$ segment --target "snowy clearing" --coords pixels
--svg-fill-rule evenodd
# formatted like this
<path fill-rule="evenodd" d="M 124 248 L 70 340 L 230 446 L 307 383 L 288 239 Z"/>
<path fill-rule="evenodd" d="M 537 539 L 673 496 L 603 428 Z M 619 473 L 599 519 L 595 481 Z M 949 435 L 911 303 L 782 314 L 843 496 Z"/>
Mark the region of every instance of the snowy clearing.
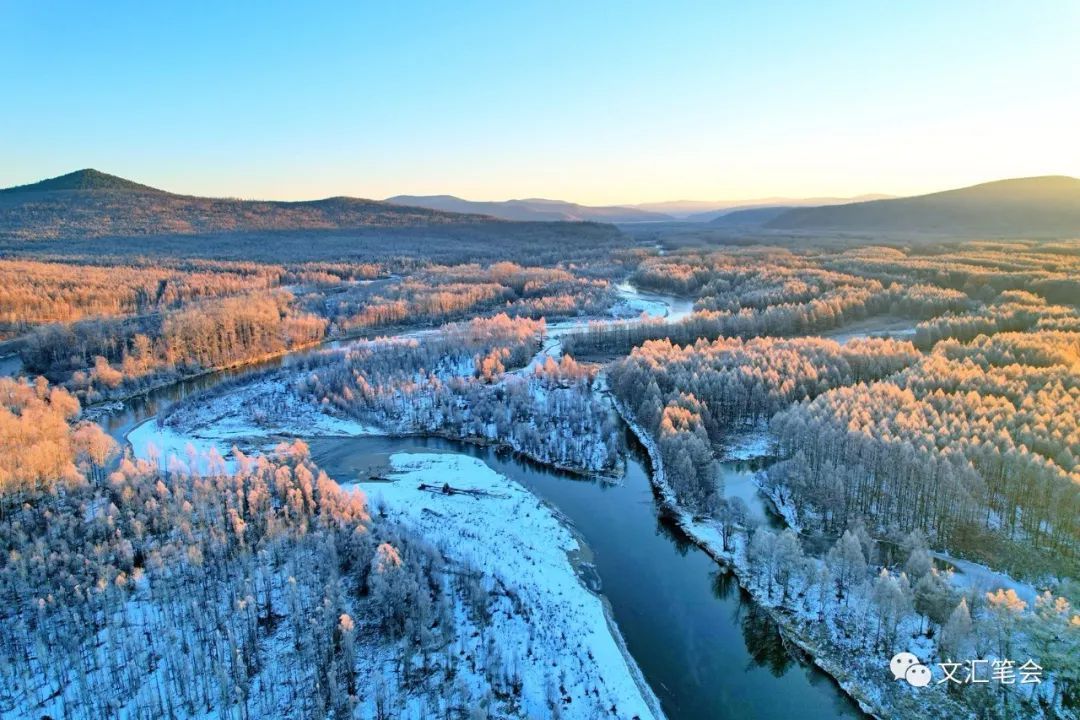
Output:
<path fill-rule="evenodd" d="M 951 581 L 957 587 L 965 590 L 969 589 L 979 593 L 991 592 L 1000 589 L 1013 589 L 1019 598 L 1026 602 L 1029 608 L 1034 607 L 1036 598 L 1040 594 L 1033 585 L 1015 579 L 1005 573 L 992 570 L 984 565 L 956 558 L 945 553 L 931 552 L 933 557 L 951 566 L 954 571 L 951 575 Z"/>

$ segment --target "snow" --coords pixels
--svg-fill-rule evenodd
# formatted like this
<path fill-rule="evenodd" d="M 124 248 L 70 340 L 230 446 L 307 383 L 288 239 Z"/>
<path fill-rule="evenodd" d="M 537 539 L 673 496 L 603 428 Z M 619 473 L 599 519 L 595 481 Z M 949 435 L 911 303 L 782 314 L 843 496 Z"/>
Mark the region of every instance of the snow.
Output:
<path fill-rule="evenodd" d="M 761 422 L 749 430 L 737 432 L 725 439 L 723 459 L 736 461 L 760 458 L 769 455 L 771 448 L 771 437 L 766 422 Z"/>
<path fill-rule="evenodd" d="M 572 329 L 568 327 L 559 327 L 559 334 L 553 335 L 549 332 L 540 348 L 527 365 L 515 373 L 525 376 L 536 371 L 537 367 L 542 366 L 548 357 L 558 361 L 562 355 L 562 343 L 561 338 Z M 575 326 L 576 329 L 584 329 L 585 325 Z"/>
<path fill-rule="evenodd" d="M 693 300 L 673 296 L 640 291 L 627 281 L 614 286 L 621 303 L 611 313 L 617 317 L 637 318 L 644 314 L 652 319 L 663 318 L 670 323 L 681 320 L 693 313 Z M 542 363 L 549 356 L 557 360 L 562 356 L 561 339 L 569 334 L 586 331 L 591 323 L 596 322 L 598 318 L 582 317 L 547 323 L 545 342 L 524 371 L 530 371 L 537 365 Z"/>
<path fill-rule="evenodd" d="M 851 658 L 865 654 L 865 648 L 850 648 L 850 656 L 837 655 L 829 652 L 818 638 L 824 627 L 836 626 L 835 612 L 828 614 L 823 623 L 815 609 L 782 607 L 778 599 L 768 594 L 756 580 L 748 553 L 748 539 L 745 532 L 736 533 L 732 539 L 732 550 L 725 550 L 722 536 L 717 522 L 695 519 L 691 513 L 681 507 L 667 481 L 658 447 L 653 438 L 613 396 L 615 407 L 649 453 L 653 470 L 651 477 L 660 501 L 691 540 L 715 560 L 732 570 L 740 585 L 750 593 L 756 603 L 767 610 L 780 629 L 785 640 L 799 647 L 811 657 L 816 665 L 835 678 L 840 687 L 869 715 L 879 718 L 886 709 L 895 710 L 895 694 L 879 683 L 871 663 L 871 678 L 856 675 L 853 670 L 866 669 L 864 663 L 852 663 Z M 902 711 L 896 717 L 914 717 L 923 715 L 907 715 Z M 918 708 L 921 714 L 927 707 L 920 704 Z"/>
<path fill-rule="evenodd" d="M 1013 589 L 1019 597 L 1026 602 L 1029 609 L 1034 607 L 1036 598 L 1039 594 L 1033 585 L 1015 579 L 1005 573 L 995 571 L 983 565 L 953 557 L 947 554 L 938 552 L 931 552 L 933 557 L 948 564 L 953 567 L 954 571 L 951 575 L 951 582 L 959 588 L 966 590 L 973 590 L 979 593 L 992 592 L 998 589 Z"/>
<path fill-rule="evenodd" d="M 381 433 L 376 428 L 328 414 L 314 404 L 300 401 L 280 379 L 265 379 L 247 383 L 227 393 L 210 396 L 200 406 L 183 409 L 163 427 L 153 418 L 141 423 L 128 433 L 127 438 L 136 457 L 148 459 L 153 455 L 165 469 L 173 457 L 200 472 L 206 472 L 210 452 L 227 459 L 234 445 L 247 449 L 273 446 L 272 438 L 286 436 L 353 437 Z M 287 405 L 289 412 L 260 413 L 259 403 L 267 399 Z M 235 467 L 231 460 L 226 459 L 223 466 L 230 471 Z"/>
<path fill-rule="evenodd" d="M 768 507 L 759 489 L 761 471 L 750 470 L 737 467 L 737 463 L 729 462 L 720 462 L 718 466 L 718 475 L 723 484 L 723 496 L 727 499 L 740 498 L 747 506 L 750 518 L 762 526 L 768 522 Z"/>
<path fill-rule="evenodd" d="M 359 483 L 377 508 L 383 502 L 390 518 L 414 529 L 453 560 L 473 566 L 502 581 L 525 608 L 510 618 L 498 616 L 496 631 L 504 651 L 524 658 L 531 643 L 534 654 L 539 652 L 542 660 L 522 664 L 524 711 L 528 717 L 544 717 L 550 714 L 547 706 L 549 669 L 557 665 L 565 676 L 564 686 L 572 701 L 562 706 L 563 718 L 593 718 L 615 705 L 618 717 L 659 717 L 658 705 L 624 647 L 601 599 L 585 587 L 571 558 L 579 558 L 584 549 L 556 513 L 519 484 L 487 467 L 481 460 L 462 455 L 397 453 L 391 456 L 393 482 Z M 419 490 L 420 483 L 478 490 L 486 494 L 480 497 Z"/>
<path fill-rule="evenodd" d="M 601 596 L 588 589 L 578 573 L 588 552 L 553 508 L 548 507 L 518 483 L 499 474 L 479 460 L 462 454 L 392 454 L 392 482 L 360 483 L 375 507 L 385 506 L 389 518 L 412 529 L 443 552 L 452 563 L 478 568 L 512 599 L 491 621 L 501 654 L 517 659 L 521 676 L 524 717 L 548 717 L 553 684 L 564 688 L 561 718 L 590 718 L 609 714 L 613 705 L 618 717 L 663 718 L 658 703 L 629 654 Z M 274 379 L 251 383 L 183 414 L 179 428 L 161 427 L 152 419 L 137 426 L 126 436 L 137 458 L 156 458 L 165 466 L 174 459 L 205 472 L 209 466 L 206 454 L 227 456 L 233 444 L 246 444 L 248 450 L 272 447 L 271 435 L 352 436 L 378 433 L 371 427 L 325 415 L 317 406 L 298 407 L 296 418 L 270 420 L 267 427 L 252 420 L 253 399 L 281 392 Z M 485 491 L 487 496 L 454 495 L 418 490 L 419 482 Z M 476 697 L 485 696 L 484 673 L 471 675 L 463 668 Z M 464 631 L 471 626 L 465 608 L 459 608 L 458 626 Z M 226 468 L 234 467 L 232 461 L 222 460 Z"/>
<path fill-rule="evenodd" d="M 641 291 L 634 287 L 630 282 L 626 281 L 617 285 L 616 290 L 625 307 L 632 314 L 638 316 L 644 314 L 652 318 L 664 318 L 669 322 L 678 322 L 693 313 L 693 300 L 669 295 Z"/>
<path fill-rule="evenodd" d="M 853 322 L 827 332 L 821 333 L 821 337 L 833 340 L 840 344 L 844 344 L 854 339 L 863 339 L 873 337 L 890 337 L 898 340 L 913 339 L 916 333 L 916 327 L 909 319 L 889 316 L 879 316 Z"/>
<path fill-rule="evenodd" d="M 232 442 L 239 438 L 281 435 L 300 435 L 330 437 L 349 437 L 384 434 L 379 428 L 332 414 L 312 402 L 299 398 L 282 376 L 272 376 L 243 384 L 227 393 L 208 396 L 199 406 L 185 409 L 168 418 L 167 424 L 178 428 L 190 436 L 219 442 L 228 439 Z"/>
<path fill-rule="evenodd" d="M 136 426 L 126 436 L 136 458 L 149 460 L 156 459 L 162 468 L 168 468 L 172 460 L 178 460 L 199 472 L 208 472 L 212 456 L 223 457 L 231 451 L 230 447 L 214 440 L 181 434 L 168 428 L 159 427 L 153 418 Z M 232 471 L 235 466 L 232 461 L 224 460 L 226 469 Z"/>

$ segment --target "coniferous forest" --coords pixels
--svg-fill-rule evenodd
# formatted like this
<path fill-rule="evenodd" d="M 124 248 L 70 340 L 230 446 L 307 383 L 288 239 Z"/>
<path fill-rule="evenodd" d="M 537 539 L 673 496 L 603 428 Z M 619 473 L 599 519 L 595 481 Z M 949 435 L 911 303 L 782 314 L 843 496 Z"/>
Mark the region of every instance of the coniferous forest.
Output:
<path fill-rule="evenodd" d="M 536 501 L 517 481 L 445 458 L 488 452 L 574 483 L 617 488 L 643 451 L 662 521 L 717 560 L 774 630 L 815 658 L 864 709 L 887 717 L 919 717 L 931 708 L 947 718 L 1077 717 L 1080 695 L 1080 248 L 1076 241 L 951 241 L 844 244 L 835 238 L 729 241 L 589 224 L 528 228 L 494 222 L 424 229 L 389 227 L 393 253 L 366 228 L 351 246 L 276 238 L 245 256 L 245 235 L 223 253 L 219 235 L 193 235 L 184 246 L 136 240 L 107 252 L 74 242 L 61 253 L 12 238 L 0 263 L 0 324 L 4 366 L 0 410 L 0 717 L 619 717 L 658 714 L 647 665 L 626 646 L 587 578 L 591 567 L 558 508 Z M 877 661 L 902 649 L 937 668 L 971 658 L 989 669 L 1037 664 L 1040 683 L 945 683 L 921 695 L 892 680 Z M 350 476 L 319 467 L 339 460 L 312 450 L 328 438 L 416 438 L 459 444 L 448 456 L 392 454 Z M 734 494 L 724 480 L 739 462 L 753 466 L 753 492 Z M 579 644 L 578 635 L 605 638 L 609 646 Z M 168 397 L 150 413 L 146 398 Z"/>
<path fill-rule="evenodd" d="M 1080 720 L 1080 1 L 975 3 L 547 2 L 96 3 L 0 1 L 0 720 Z"/>
<path fill-rule="evenodd" d="M 321 469 L 300 436 L 323 421 L 392 436 L 430 435 L 501 447 L 533 462 L 619 483 L 629 446 L 623 420 L 647 449 L 660 501 L 688 535 L 729 566 L 761 608 L 851 685 L 860 702 L 904 716 L 921 710 L 918 699 L 875 677 L 870 657 L 915 647 L 931 664 L 970 655 L 990 663 L 1014 656 L 1037 657 L 1046 684 L 934 694 L 948 717 L 1075 717 L 1080 691 L 1080 585 L 1080 250 L 1074 242 L 956 242 L 909 246 L 679 244 L 677 234 L 663 251 L 612 229 L 610 253 L 532 262 L 532 235 L 454 259 L 417 250 L 367 259 L 234 260 L 204 252 L 99 256 L 1 260 L 0 317 L 14 377 L 0 380 L 3 635 L 2 712 L 80 717 L 364 717 L 394 717 L 404 711 L 462 718 L 476 702 L 495 714 L 569 712 L 570 679 L 547 676 L 538 706 L 523 661 L 492 616 L 528 614 L 521 600 L 500 600 L 499 579 Z M 217 449 L 151 449 L 102 428 L 102 408 L 224 368 L 234 375 L 171 402 L 155 421 L 178 437 L 215 437 L 217 425 L 253 428 Z M 758 500 L 773 519 L 766 524 L 725 487 L 725 466 L 739 457 L 755 457 Z M 635 304 L 634 292 L 686 310 L 673 317 Z M 454 685 L 454 696 L 437 699 L 440 682 Z"/>

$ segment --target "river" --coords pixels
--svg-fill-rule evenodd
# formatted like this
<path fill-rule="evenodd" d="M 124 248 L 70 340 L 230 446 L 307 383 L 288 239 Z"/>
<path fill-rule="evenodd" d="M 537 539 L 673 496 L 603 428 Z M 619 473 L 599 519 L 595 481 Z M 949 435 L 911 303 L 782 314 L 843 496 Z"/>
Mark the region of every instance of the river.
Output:
<path fill-rule="evenodd" d="M 311 438 L 309 442 L 315 462 L 340 482 L 367 475 L 367 470 L 385 465 L 390 454 L 401 452 L 453 452 L 477 457 L 498 472 L 517 481 L 560 510 L 568 518 L 592 550 L 603 593 L 631 653 L 670 719 L 788 719 L 796 707 L 801 720 L 861 717 L 860 711 L 825 673 L 789 652 L 773 623 L 738 586 L 734 578 L 695 545 L 659 511 L 648 476 L 648 460 L 629 432 L 627 472 L 620 485 L 582 479 L 487 447 L 435 438 Z M 360 486 L 376 493 L 374 485 L 361 482 Z"/>
<path fill-rule="evenodd" d="M 863 716 L 832 679 L 785 645 L 773 621 L 740 589 L 733 576 L 702 551 L 660 513 L 650 482 L 647 457 L 627 430 L 627 469 L 621 484 L 582 479 L 490 448 L 436 438 L 308 438 L 315 461 L 341 483 L 365 476 L 367 467 L 383 465 L 390 454 L 401 452 L 455 452 L 478 457 L 495 470 L 524 485 L 562 512 L 575 527 L 592 552 L 604 595 L 631 654 L 671 720 L 738 719 L 785 720 L 797 714 L 801 720 L 821 720 Z M 174 401 L 231 377 L 255 371 L 249 368 L 204 376 L 149 393 L 100 418 L 101 424 L 120 441 L 134 426 L 155 416 Z M 753 493 L 744 465 L 726 465 L 727 480 L 740 482 L 739 494 Z M 259 367 L 277 366 L 289 360 L 277 359 Z"/>

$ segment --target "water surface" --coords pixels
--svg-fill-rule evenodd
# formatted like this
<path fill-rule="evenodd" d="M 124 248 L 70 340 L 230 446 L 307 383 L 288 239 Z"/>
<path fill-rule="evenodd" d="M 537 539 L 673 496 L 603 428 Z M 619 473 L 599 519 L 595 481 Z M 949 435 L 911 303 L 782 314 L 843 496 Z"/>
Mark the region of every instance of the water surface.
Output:
<path fill-rule="evenodd" d="M 490 448 L 436 438 L 310 438 L 314 460 L 339 482 L 357 481 L 372 497 L 378 494 L 378 483 L 365 481 L 387 467 L 389 455 L 396 452 L 455 452 L 479 458 L 495 470 L 517 481 L 559 509 L 574 525 L 592 551 L 602 590 L 628 647 L 669 718 L 702 720 L 759 718 L 763 720 L 826 720 L 863 715 L 827 675 L 794 654 L 784 645 L 773 622 L 723 570 L 659 512 L 647 474 L 647 460 L 630 435 L 627 475 L 619 486 L 598 482 L 559 472 Z"/>
<path fill-rule="evenodd" d="M 367 480 L 385 470 L 394 452 L 454 452 L 479 458 L 495 470 L 519 482 L 558 509 L 573 524 L 591 550 L 604 594 L 630 652 L 671 720 L 790 720 L 829 720 L 863 715 L 828 675 L 785 646 L 774 623 L 726 573 L 660 512 L 649 481 L 648 460 L 629 431 L 627 471 L 622 483 L 615 485 L 580 478 L 486 447 L 436 438 L 308 438 L 315 461 L 340 483 L 362 481 L 366 491 L 376 495 L 378 484 Z M 184 381 L 130 400 L 98 420 L 120 442 L 134 426 L 158 414 L 174 402 L 226 380 L 290 362 L 289 357 Z M 745 498 L 752 511 L 773 527 L 777 523 L 751 481 L 755 465 L 743 463 L 719 464 L 730 494 Z M 688 314 L 693 304 L 683 299 L 652 295 L 647 299 L 668 302 L 668 320 Z"/>

